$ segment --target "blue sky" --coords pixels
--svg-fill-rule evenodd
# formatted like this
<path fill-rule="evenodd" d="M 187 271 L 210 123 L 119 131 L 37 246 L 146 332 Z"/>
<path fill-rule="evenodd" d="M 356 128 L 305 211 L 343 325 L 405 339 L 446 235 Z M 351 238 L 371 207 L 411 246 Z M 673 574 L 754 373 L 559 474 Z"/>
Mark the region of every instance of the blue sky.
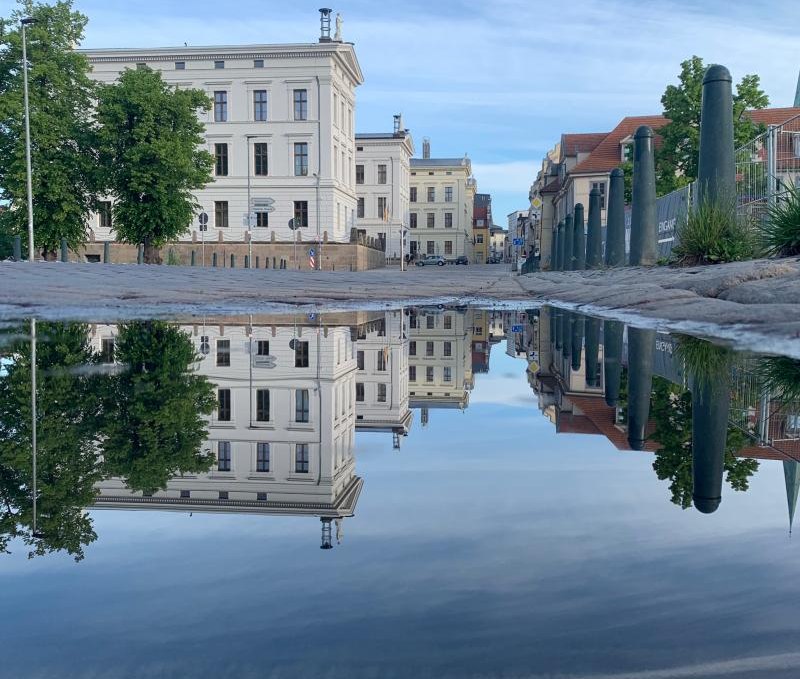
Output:
<path fill-rule="evenodd" d="M 420 151 L 422 136 L 431 137 L 434 156 L 471 156 L 480 191 L 493 193 L 495 223 L 505 224 L 505 214 L 527 205 L 527 191 L 542 157 L 563 132 L 596 132 L 610 130 L 622 116 L 660 113 L 660 97 L 666 85 L 676 79 L 680 61 L 694 54 L 729 67 L 736 80 L 746 73 L 759 73 L 774 106 L 791 106 L 800 62 L 800 42 L 795 31 L 800 22 L 800 4 L 793 0 L 726 2 L 719 0 L 578 0 L 548 3 L 525 0 L 451 0 L 391 2 L 343 0 L 331 6 L 344 17 L 343 38 L 354 43 L 367 82 L 358 91 L 357 130 L 367 132 L 390 129 L 393 113 L 402 112 Z M 76 6 L 90 17 L 85 47 L 155 46 L 315 41 L 318 36 L 318 0 L 240 0 L 226 4 L 211 0 L 136 0 L 76 0 Z M 15 3 L 0 0 L 3 15 Z"/>

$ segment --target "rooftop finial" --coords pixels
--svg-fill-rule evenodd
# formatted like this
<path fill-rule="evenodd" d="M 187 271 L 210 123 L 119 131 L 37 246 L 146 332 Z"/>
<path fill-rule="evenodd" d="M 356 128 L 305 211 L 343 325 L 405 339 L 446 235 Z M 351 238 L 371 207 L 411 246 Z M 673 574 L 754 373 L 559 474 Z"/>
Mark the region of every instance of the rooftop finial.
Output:
<path fill-rule="evenodd" d="M 331 18 L 332 8 L 319 8 L 320 16 L 320 21 L 321 33 L 319 41 L 322 42 L 331 42 Z"/>

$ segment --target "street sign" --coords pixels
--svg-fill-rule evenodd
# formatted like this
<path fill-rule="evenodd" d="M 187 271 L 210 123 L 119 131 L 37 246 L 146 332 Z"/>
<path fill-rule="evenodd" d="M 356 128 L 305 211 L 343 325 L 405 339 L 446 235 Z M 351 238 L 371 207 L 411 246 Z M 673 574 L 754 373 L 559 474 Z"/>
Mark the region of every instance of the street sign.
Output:
<path fill-rule="evenodd" d="M 512 333 L 519 333 L 523 332 L 523 326 L 521 325 L 512 325 L 511 329 Z"/>
<path fill-rule="evenodd" d="M 244 226 L 251 228 L 255 227 L 257 223 L 256 217 L 255 213 L 248 214 L 243 215 L 242 222 Z"/>
<path fill-rule="evenodd" d="M 309 267 L 313 269 L 316 268 L 315 254 L 315 250 L 312 248 L 308 250 L 309 262 Z"/>
<path fill-rule="evenodd" d="M 531 202 L 531 206 L 535 209 L 537 210 L 541 208 L 543 203 L 540 197 L 536 195 Z"/>
<path fill-rule="evenodd" d="M 274 202 L 274 199 L 267 197 L 263 197 L 259 198 L 253 198 L 251 201 L 251 207 L 253 211 L 263 211 L 262 208 L 267 208 L 273 206 Z"/>
<path fill-rule="evenodd" d="M 202 212 L 198 215 L 198 219 L 201 226 L 205 226 L 208 224 L 209 218 L 207 213 L 203 212 Z"/>
<path fill-rule="evenodd" d="M 525 241 L 521 238 L 514 238 L 513 241 L 513 245 L 516 246 L 522 246 L 524 242 Z"/>
<path fill-rule="evenodd" d="M 265 356 L 259 355 L 252 355 L 252 367 L 257 368 L 264 368 L 268 369 L 276 367 L 276 357 L 269 355 Z"/>
<path fill-rule="evenodd" d="M 316 319 L 316 314 L 314 313 L 309 313 L 308 316 L 308 320 L 311 321 L 315 321 Z"/>
<path fill-rule="evenodd" d="M 295 222 L 294 218 L 293 218 L 288 221 L 288 228 L 292 230 L 294 230 L 298 227 L 295 226 Z"/>

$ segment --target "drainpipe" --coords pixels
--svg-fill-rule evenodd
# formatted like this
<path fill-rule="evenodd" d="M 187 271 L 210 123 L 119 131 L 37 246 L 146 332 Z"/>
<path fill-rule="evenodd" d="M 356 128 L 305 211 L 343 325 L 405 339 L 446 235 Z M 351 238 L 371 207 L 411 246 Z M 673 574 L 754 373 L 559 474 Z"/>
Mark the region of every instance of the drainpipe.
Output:
<path fill-rule="evenodd" d="M 318 252 L 318 258 L 317 269 L 321 271 L 322 265 L 322 250 L 323 246 L 321 232 L 320 203 L 321 156 L 321 146 L 322 142 L 321 129 L 321 88 L 319 76 L 315 76 L 317 88 L 317 103 L 318 149 L 318 166 L 316 188 L 316 212 L 317 230 Z"/>

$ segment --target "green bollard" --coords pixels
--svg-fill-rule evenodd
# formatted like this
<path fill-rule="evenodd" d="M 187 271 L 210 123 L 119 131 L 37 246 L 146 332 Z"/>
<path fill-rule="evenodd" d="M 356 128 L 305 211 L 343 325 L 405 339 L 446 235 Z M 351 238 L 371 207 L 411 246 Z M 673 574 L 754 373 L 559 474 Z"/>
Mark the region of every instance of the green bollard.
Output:
<path fill-rule="evenodd" d="M 586 269 L 593 269 L 599 268 L 602 264 L 602 240 L 601 217 L 601 197 L 599 188 L 595 187 L 590 191 L 587 233 L 586 254 Z"/>
<path fill-rule="evenodd" d="M 649 418 L 654 355 L 655 349 L 655 330 L 628 327 L 628 442 L 633 450 L 644 450 L 646 441 L 646 430 Z"/>
<path fill-rule="evenodd" d="M 558 236 L 557 225 L 554 225 L 551 232 L 551 244 L 550 261 L 549 268 L 552 272 L 557 269 Z"/>
<path fill-rule="evenodd" d="M 235 268 L 235 256 L 236 255 L 232 254 L 230 256 L 230 268 Z"/>
<path fill-rule="evenodd" d="M 255 259 L 255 268 L 258 269 L 260 268 L 260 260 L 259 256 L 256 256 Z"/>
<path fill-rule="evenodd" d="M 652 266 L 656 264 L 657 256 L 657 228 L 656 191 L 654 157 L 653 130 L 647 126 L 639 126 L 634 136 L 633 182 L 632 198 L 630 250 L 630 264 L 636 266 Z"/>
<path fill-rule="evenodd" d="M 249 255 L 245 255 L 244 258 L 244 267 L 245 269 L 249 269 L 250 267 L 250 260 Z"/>
<path fill-rule="evenodd" d="M 572 371 L 578 371 L 581 367 L 581 359 L 583 347 L 585 320 L 581 314 L 572 313 L 573 321 L 571 325 L 571 367 Z"/>
<path fill-rule="evenodd" d="M 622 368 L 622 358 L 624 326 L 622 322 L 607 320 L 603 322 L 603 353 L 604 375 L 604 392 L 606 404 L 611 407 L 615 407 L 619 404 Z"/>
<path fill-rule="evenodd" d="M 565 254 L 564 241 L 565 236 L 564 227 L 564 222 L 562 219 L 557 226 L 557 247 L 556 270 L 559 271 L 564 271 Z"/>
<path fill-rule="evenodd" d="M 605 259 L 606 266 L 613 267 L 620 267 L 625 265 L 625 220 L 624 213 L 625 207 L 624 190 L 624 172 L 619 168 L 615 168 L 610 175 L 608 202 Z"/>
<path fill-rule="evenodd" d="M 110 241 L 105 241 L 103 247 L 103 262 L 107 264 L 111 263 L 110 245 Z"/>
<path fill-rule="evenodd" d="M 212 267 L 217 267 L 218 265 L 218 257 L 216 252 L 215 251 L 212 255 Z"/>
<path fill-rule="evenodd" d="M 563 271 L 572 271 L 574 268 L 574 242 L 575 238 L 574 219 L 572 214 L 568 214 L 565 219 L 564 226 L 564 262 Z"/>
<path fill-rule="evenodd" d="M 196 252 L 195 250 L 191 250 L 190 257 L 190 266 L 194 267 L 195 265 L 196 267 Z"/>
<path fill-rule="evenodd" d="M 585 270 L 586 266 L 586 243 L 584 225 L 584 207 L 582 203 L 577 203 L 574 209 L 574 227 L 573 250 L 573 270 Z"/>
<path fill-rule="evenodd" d="M 574 320 L 572 312 L 568 311 L 562 311 L 562 338 L 563 342 L 562 347 L 562 358 L 567 360 L 571 358 L 572 348 L 572 331 Z"/>
<path fill-rule="evenodd" d="M 703 513 L 715 512 L 721 502 L 721 496 L 730 404 L 730 379 L 729 375 L 720 374 L 718 380 L 708 376 L 701 378 L 695 378 L 692 391 L 692 442 L 693 502 L 696 509 Z"/>
<path fill-rule="evenodd" d="M 137 259 L 137 264 L 141 265 L 144 261 L 144 248 L 143 244 L 139 244 L 138 246 Z"/>
<path fill-rule="evenodd" d="M 14 261 L 18 262 L 22 260 L 21 249 L 21 236 L 17 235 L 18 236 L 14 236 L 13 243 L 13 257 Z"/>
<path fill-rule="evenodd" d="M 696 206 L 707 200 L 719 203 L 734 201 L 736 197 L 732 84 L 731 75 L 727 68 L 721 65 L 712 65 L 707 68 L 703 81 L 697 184 L 698 189 Z"/>
<path fill-rule="evenodd" d="M 554 335 L 555 341 L 554 341 L 556 352 L 561 351 L 563 344 L 563 328 L 561 320 L 561 317 L 564 312 L 562 310 L 553 308 L 551 312 L 555 329 Z"/>
<path fill-rule="evenodd" d="M 66 238 L 61 238 L 61 244 L 60 251 L 61 253 L 60 257 L 62 262 L 69 262 L 68 251 L 68 246 Z"/>
<path fill-rule="evenodd" d="M 599 387 L 599 344 L 600 326 L 601 322 L 598 318 L 588 317 L 585 320 L 585 363 L 586 367 L 585 372 L 587 387 Z"/>

